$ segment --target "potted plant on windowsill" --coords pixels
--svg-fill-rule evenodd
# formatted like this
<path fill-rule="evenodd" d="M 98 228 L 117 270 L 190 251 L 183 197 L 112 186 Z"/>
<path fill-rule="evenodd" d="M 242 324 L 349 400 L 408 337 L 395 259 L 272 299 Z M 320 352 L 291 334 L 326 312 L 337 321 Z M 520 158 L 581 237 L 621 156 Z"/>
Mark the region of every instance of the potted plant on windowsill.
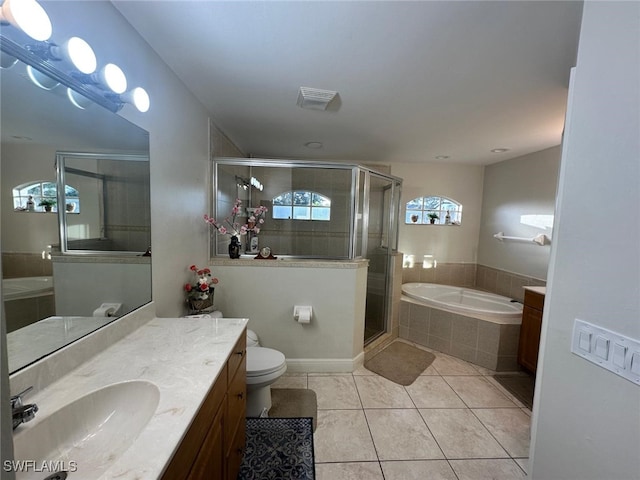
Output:
<path fill-rule="evenodd" d="M 43 198 L 39 203 L 39 206 L 42 206 L 46 212 L 51 212 L 54 205 L 58 202 L 54 199 L 47 198 Z"/>
<path fill-rule="evenodd" d="M 434 213 L 436 212 L 432 212 L 427 215 L 429 217 L 430 221 L 431 224 L 435 224 L 436 220 L 440 219 L 439 218 L 438 214 Z"/>

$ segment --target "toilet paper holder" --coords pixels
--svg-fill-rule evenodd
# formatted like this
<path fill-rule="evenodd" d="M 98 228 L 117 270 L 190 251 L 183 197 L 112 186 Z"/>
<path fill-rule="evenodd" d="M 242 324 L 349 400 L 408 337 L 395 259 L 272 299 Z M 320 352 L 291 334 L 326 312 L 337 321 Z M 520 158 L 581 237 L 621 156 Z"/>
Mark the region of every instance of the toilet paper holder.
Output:
<path fill-rule="evenodd" d="M 293 317 L 296 322 L 306 324 L 310 323 L 313 314 L 311 306 L 294 306 Z"/>

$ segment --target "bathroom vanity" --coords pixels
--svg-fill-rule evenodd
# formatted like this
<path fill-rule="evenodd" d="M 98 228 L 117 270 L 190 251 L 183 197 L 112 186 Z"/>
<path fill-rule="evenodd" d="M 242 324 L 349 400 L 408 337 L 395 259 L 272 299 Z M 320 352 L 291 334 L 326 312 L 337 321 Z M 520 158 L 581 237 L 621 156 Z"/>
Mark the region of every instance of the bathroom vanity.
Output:
<path fill-rule="evenodd" d="M 543 310 L 546 291 L 546 287 L 525 287 L 524 305 L 520 333 L 518 352 L 518 364 L 534 374 L 536 373 L 539 347 Z"/>
<path fill-rule="evenodd" d="M 233 480 L 237 478 L 244 451 L 245 443 L 246 375 L 246 333 L 243 333 L 233 348 L 227 361 L 196 415 L 192 424 L 163 474 L 162 478 L 166 480 L 193 479 L 221 479 Z"/>
<path fill-rule="evenodd" d="M 38 462 L 58 462 L 77 478 L 125 480 L 144 479 L 214 479 L 236 478 L 244 450 L 246 391 L 246 319 L 198 318 L 154 318 L 147 320 L 119 339 L 115 339 L 118 328 L 130 329 L 132 321 L 122 318 L 106 327 L 20 371 L 10 377 L 12 395 L 32 384 L 35 388 L 24 398 L 24 402 L 37 404 L 39 409 L 34 419 L 14 430 L 14 456 L 16 460 L 32 460 Z M 41 472 L 17 472 L 17 480 L 42 478 Z M 67 367 L 61 376 L 44 381 L 45 377 L 62 366 Z M 92 355 L 76 366 L 70 360 L 82 357 L 85 353 Z"/>

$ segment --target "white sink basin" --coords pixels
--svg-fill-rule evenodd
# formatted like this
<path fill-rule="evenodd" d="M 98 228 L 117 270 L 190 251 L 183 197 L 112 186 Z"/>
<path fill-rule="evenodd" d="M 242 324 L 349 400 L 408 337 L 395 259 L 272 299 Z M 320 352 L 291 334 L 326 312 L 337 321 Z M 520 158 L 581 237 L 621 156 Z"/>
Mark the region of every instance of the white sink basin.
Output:
<path fill-rule="evenodd" d="M 42 480 L 60 468 L 68 471 L 68 479 L 92 480 L 100 477 L 132 444 L 154 414 L 158 405 L 160 396 L 158 388 L 151 382 L 138 380 L 113 384 L 92 392 L 51 413 L 47 413 L 46 398 L 41 400 L 36 418 L 30 422 L 19 426 L 14 433 L 14 459 L 34 462 L 27 471 L 17 471 L 16 480 L 31 479 Z"/>

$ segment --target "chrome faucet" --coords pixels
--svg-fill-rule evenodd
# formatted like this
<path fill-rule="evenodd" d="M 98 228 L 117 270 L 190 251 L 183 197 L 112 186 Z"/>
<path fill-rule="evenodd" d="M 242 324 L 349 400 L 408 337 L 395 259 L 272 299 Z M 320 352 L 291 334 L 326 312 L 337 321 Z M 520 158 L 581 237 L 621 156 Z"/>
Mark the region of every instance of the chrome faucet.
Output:
<path fill-rule="evenodd" d="M 35 417 L 35 413 L 38 411 L 38 407 L 35 403 L 23 405 L 22 398 L 26 393 L 33 389 L 33 385 L 16 395 L 11 397 L 11 402 L 13 425 L 14 431 L 20 424 L 25 423 L 31 420 Z"/>

